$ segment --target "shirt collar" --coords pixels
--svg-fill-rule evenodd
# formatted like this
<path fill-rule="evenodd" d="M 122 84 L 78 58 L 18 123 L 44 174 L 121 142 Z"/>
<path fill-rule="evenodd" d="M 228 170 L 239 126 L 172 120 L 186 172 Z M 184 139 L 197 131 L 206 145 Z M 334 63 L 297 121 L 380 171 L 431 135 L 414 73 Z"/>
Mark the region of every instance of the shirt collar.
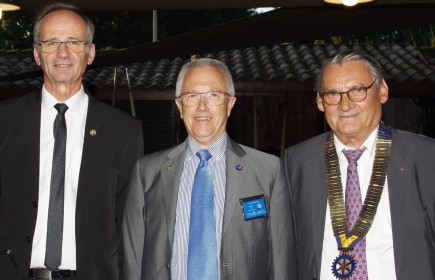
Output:
<path fill-rule="evenodd" d="M 379 126 L 377 126 L 376 129 L 375 128 L 366 140 L 365 140 L 363 144 L 360 148 L 365 147 L 367 148 L 368 154 L 372 154 L 374 152 L 378 129 L 379 129 Z M 337 137 L 334 137 L 334 142 L 336 149 L 337 153 L 341 154 L 342 153 L 344 149 L 353 149 L 355 148 L 348 147 L 341 142 Z"/>
<path fill-rule="evenodd" d="M 74 112 L 82 108 L 83 103 L 86 103 L 87 99 L 86 93 L 84 91 L 83 85 L 82 85 L 79 91 L 64 102 L 62 102 L 68 106 L 68 111 L 70 112 Z M 43 85 L 42 90 L 42 109 L 46 111 L 48 111 L 55 108 L 53 107 L 58 103 L 63 103 L 58 101 L 55 97 L 46 90 L 45 85 Z"/>
<path fill-rule="evenodd" d="M 225 158 L 227 143 L 227 139 L 228 137 L 226 131 L 222 136 L 218 138 L 215 142 L 210 145 L 207 149 L 211 154 L 212 156 L 212 160 L 217 161 L 219 161 Z M 192 159 L 201 148 L 198 144 L 197 144 L 189 137 L 188 136 L 187 142 L 186 157 L 190 160 Z"/>

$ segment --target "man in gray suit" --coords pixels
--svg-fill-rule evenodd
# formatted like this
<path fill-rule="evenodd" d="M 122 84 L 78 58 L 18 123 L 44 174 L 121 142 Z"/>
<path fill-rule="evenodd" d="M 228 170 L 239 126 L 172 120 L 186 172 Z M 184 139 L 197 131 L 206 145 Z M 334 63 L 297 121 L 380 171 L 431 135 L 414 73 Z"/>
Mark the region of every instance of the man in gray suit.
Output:
<path fill-rule="evenodd" d="M 295 261 L 290 200 L 281 165 L 278 158 L 235 143 L 226 133 L 226 123 L 236 99 L 231 75 L 225 64 L 213 59 L 197 59 L 182 67 L 176 85 L 176 102 L 188 133 L 188 139 L 180 145 L 166 150 L 142 157 L 134 168 L 128 192 L 123 230 L 125 257 L 125 274 L 127 280 L 150 279 L 293 279 L 296 272 L 290 270 L 290 263 Z M 208 183 L 197 184 L 200 171 L 204 165 L 211 186 L 212 200 L 206 195 Z M 212 156 L 208 161 L 199 158 L 204 151 Z M 206 235 L 202 245 L 196 244 Z M 198 216 L 204 216 L 201 222 L 197 222 Z M 201 254 L 197 257 L 198 247 Z M 211 225 L 212 230 L 206 229 Z"/>
<path fill-rule="evenodd" d="M 298 279 L 404 279 L 435 279 L 435 185 L 435 140 L 426 137 L 390 128 L 381 122 L 382 106 L 388 99 L 388 87 L 382 76 L 381 66 L 373 57 L 361 52 L 344 51 L 327 60 L 318 76 L 317 85 L 317 107 L 323 112 L 331 131 L 308 140 L 287 150 L 284 158 L 286 176 L 293 207 L 297 240 Z"/>

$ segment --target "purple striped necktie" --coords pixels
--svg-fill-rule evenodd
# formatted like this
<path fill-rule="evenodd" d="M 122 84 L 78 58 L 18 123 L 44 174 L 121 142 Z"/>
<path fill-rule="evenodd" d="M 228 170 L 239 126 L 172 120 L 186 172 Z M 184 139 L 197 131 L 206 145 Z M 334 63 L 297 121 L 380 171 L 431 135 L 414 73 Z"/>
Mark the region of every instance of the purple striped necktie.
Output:
<path fill-rule="evenodd" d="M 357 167 L 357 162 L 366 149 L 366 147 L 362 147 L 364 148 L 352 150 L 343 150 L 343 152 L 349 162 L 347 170 L 347 174 L 345 196 L 346 215 L 349 231 L 352 229 L 359 216 L 362 206 L 362 202 L 359 179 Z M 355 246 L 351 253 L 357 263 L 356 270 L 353 274 L 351 280 L 367 280 L 368 278 L 366 251 L 366 240 L 364 238 Z"/>

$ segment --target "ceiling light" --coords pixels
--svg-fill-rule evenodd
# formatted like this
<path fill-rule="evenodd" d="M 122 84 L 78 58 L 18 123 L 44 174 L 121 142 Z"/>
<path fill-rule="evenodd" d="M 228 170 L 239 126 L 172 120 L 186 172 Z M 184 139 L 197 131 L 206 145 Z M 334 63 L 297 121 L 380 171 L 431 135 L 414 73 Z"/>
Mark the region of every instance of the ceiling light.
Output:
<path fill-rule="evenodd" d="M 324 2 L 332 4 L 342 4 L 348 6 L 353 6 L 360 3 L 372 2 L 376 0 L 324 0 Z"/>
<path fill-rule="evenodd" d="M 5 11 L 11 11 L 18 10 L 21 8 L 14 2 L 16 1 L 10 0 L 0 0 L 0 20 L 2 17 L 2 12 Z"/>

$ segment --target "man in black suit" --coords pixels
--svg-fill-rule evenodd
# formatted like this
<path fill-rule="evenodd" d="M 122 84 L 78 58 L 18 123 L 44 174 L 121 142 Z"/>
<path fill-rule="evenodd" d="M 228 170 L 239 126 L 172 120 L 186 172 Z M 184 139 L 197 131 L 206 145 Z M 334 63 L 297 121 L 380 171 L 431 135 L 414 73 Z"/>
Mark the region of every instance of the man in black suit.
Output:
<path fill-rule="evenodd" d="M 36 63 L 41 66 L 44 73 L 44 85 L 40 92 L 28 94 L 20 98 L 0 104 L 0 250 L 12 250 L 24 274 L 31 279 L 50 279 L 105 280 L 118 279 L 118 246 L 127 185 L 135 161 L 143 152 L 141 122 L 96 100 L 83 88 L 82 77 L 87 65 L 92 63 L 95 55 L 95 47 L 92 43 L 94 26 L 75 6 L 57 3 L 45 7 L 38 16 L 34 28 L 34 55 Z M 9 260 L 3 256 L 0 260 L 0 279 L 18 279 L 18 275 Z"/>
<path fill-rule="evenodd" d="M 381 122 L 382 106 L 388 99 L 388 87 L 382 76 L 381 66 L 374 58 L 362 52 L 346 50 L 325 61 L 317 81 L 317 107 L 323 112 L 331 131 L 308 140 L 286 150 L 284 161 L 294 214 L 297 239 L 298 279 L 323 279 L 382 280 L 435 279 L 435 189 L 434 185 L 435 145 L 434 139 L 390 128 Z"/>

